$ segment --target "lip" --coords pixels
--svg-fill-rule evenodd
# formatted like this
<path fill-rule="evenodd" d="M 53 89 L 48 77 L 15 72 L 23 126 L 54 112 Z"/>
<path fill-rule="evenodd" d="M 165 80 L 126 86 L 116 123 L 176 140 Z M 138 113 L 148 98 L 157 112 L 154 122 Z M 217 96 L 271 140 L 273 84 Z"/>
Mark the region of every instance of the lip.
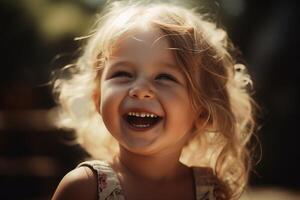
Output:
<path fill-rule="evenodd" d="M 129 107 L 125 109 L 122 115 L 122 119 L 126 126 L 130 129 L 137 132 L 145 132 L 154 128 L 158 126 L 164 119 L 164 118 L 163 114 L 158 113 L 160 112 L 153 111 L 153 109 L 149 109 L 145 107 L 138 107 L 134 106 L 136 107 Z M 146 113 L 153 114 L 159 117 L 160 118 L 158 122 L 152 126 L 143 128 L 140 128 L 133 126 L 129 123 L 128 123 L 126 119 L 127 115 L 129 112 L 133 112 Z"/>

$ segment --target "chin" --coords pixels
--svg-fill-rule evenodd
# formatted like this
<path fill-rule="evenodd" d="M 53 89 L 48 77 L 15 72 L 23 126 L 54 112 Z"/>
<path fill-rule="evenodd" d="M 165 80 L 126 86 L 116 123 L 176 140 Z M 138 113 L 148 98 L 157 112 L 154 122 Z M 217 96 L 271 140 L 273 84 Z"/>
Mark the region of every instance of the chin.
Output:
<path fill-rule="evenodd" d="M 122 148 L 123 148 L 132 153 L 145 156 L 148 155 L 152 155 L 159 152 L 160 150 L 160 149 L 155 143 L 155 142 L 143 141 L 139 141 L 131 142 L 133 141 L 129 142 L 131 143 L 121 144 Z"/>

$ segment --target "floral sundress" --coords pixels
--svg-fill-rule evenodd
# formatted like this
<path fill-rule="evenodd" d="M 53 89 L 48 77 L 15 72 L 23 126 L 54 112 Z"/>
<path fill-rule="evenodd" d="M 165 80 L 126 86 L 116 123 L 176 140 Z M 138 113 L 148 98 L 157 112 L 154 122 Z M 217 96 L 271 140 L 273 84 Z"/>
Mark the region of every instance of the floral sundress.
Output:
<path fill-rule="evenodd" d="M 80 164 L 76 167 L 86 166 L 93 170 L 97 174 L 98 196 L 98 200 L 126 200 L 122 190 L 120 183 L 116 174 L 109 164 L 106 161 L 94 160 L 92 161 L 87 161 Z M 195 183 L 196 200 L 215 200 L 224 199 L 216 197 L 216 193 L 215 189 L 217 188 L 217 182 L 216 178 L 213 174 L 211 168 L 199 167 L 193 167 L 193 171 Z"/>

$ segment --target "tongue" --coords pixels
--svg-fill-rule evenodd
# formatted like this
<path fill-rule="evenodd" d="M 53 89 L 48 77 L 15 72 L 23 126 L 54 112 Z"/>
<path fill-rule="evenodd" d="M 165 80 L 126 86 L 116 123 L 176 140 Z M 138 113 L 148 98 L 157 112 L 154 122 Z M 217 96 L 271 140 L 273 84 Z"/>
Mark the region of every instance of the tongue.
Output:
<path fill-rule="evenodd" d="M 129 116 L 128 115 L 126 119 L 128 123 L 134 126 L 149 126 L 153 125 L 158 122 L 159 119 L 158 118 L 144 117 Z"/>

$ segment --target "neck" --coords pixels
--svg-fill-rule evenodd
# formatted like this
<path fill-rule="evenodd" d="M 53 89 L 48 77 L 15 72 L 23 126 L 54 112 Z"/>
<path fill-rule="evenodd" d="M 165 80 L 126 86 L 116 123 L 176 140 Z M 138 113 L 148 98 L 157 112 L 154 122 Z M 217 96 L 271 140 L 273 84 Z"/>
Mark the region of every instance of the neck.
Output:
<path fill-rule="evenodd" d="M 186 166 L 179 162 L 180 151 L 173 152 L 169 152 L 164 154 L 154 155 L 141 155 L 130 152 L 120 146 L 119 156 L 115 158 L 114 164 L 119 172 L 141 180 L 164 181 L 171 180 L 175 179 L 182 175 L 188 171 Z"/>

